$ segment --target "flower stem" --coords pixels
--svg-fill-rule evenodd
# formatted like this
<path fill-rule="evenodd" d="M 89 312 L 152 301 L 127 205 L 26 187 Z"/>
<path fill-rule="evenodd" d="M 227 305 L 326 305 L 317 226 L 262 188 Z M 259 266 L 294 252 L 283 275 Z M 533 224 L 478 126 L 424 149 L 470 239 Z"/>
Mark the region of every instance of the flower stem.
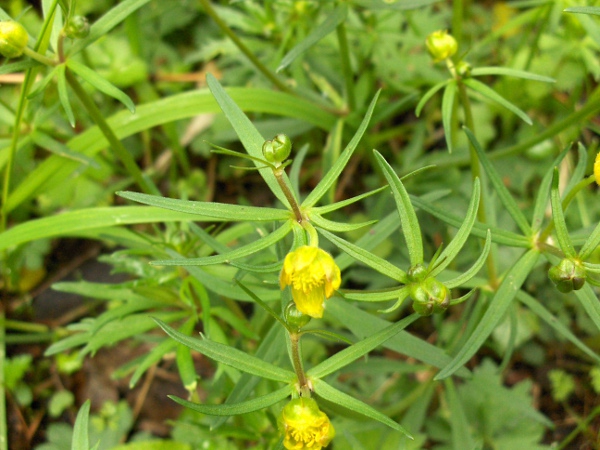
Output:
<path fill-rule="evenodd" d="M 294 368 L 294 370 L 297 376 L 299 385 L 301 391 L 304 391 L 307 387 L 307 379 L 305 375 L 301 358 L 299 341 L 301 334 L 294 332 L 290 332 L 289 336 L 290 336 L 291 345 L 292 361 Z"/>
<path fill-rule="evenodd" d="M 28 47 L 23 48 L 23 53 L 33 59 L 47 66 L 54 67 L 58 65 L 59 63 L 57 61 L 47 57 Z"/>
<path fill-rule="evenodd" d="M 237 35 L 218 15 L 212 6 L 210 0 L 200 0 L 201 3 L 206 13 L 211 17 L 221 30 L 225 34 L 230 38 L 239 49 L 254 65 L 259 71 L 281 90 L 288 93 L 292 93 L 288 86 L 263 64 L 245 44 L 241 40 Z"/>
<path fill-rule="evenodd" d="M 154 194 L 160 194 L 157 188 L 151 181 L 145 177 L 131 155 L 114 133 L 112 129 L 105 120 L 102 114 L 96 105 L 72 73 L 67 68 L 66 73 L 66 78 L 75 93 L 86 109 L 89 115 L 99 128 L 108 141 L 118 159 L 122 162 L 128 172 L 134 179 L 139 186 L 145 193 Z"/>
<path fill-rule="evenodd" d="M 283 168 L 277 168 L 273 170 L 273 172 L 277 181 L 280 186 L 294 213 L 297 222 L 302 224 L 303 218 L 299 205 L 294 195 L 285 181 L 283 177 L 284 172 Z"/>

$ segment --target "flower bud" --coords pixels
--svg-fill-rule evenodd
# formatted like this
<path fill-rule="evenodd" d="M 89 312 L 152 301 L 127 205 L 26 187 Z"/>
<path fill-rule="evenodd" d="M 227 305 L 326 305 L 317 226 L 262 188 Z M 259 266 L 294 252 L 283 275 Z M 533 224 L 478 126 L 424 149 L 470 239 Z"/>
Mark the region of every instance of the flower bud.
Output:
<path fill-rule="evenodd" d="M 328 445 L 335 435 L 335 431 L 327 415 L 320 410 L 315 400 L 311 398 L 300 397 L 292 400 L 284 407 L 278 421 L 280 429 L 284 434 L 284 439 L 283 444 L 286 449 L 292 449 L 299 450 L 304 449 L 319 450 Z"/>
<path fill-rule="evenodd" d="M 420 282 L 424 280 L 427 275 L 428 270 L 427 269 L 423 264 L 417 264 L 411 267 L 410 267 L 407 273 L 407 275 L 410 281 L 419 283 Z"/>
<path fill-rule="evenodd" d="M 279 134 L 272 139 L 264 142 L 262 150 L 263 151 L 263 155 L 267 161 L 277 164 L 281 163 L 287 159 L 291 152 L 292 144 L 290 138 L 284 134 Z"/>
<path fill-rule="evenodd" d="M 15 58 L 21 56 L 28 42 L 28 35 L 26 30 L 20 23 L 13 21 L 0 21 L 0 54 L 7 58 Z"/>
<path fill-rule="evenodd" d="M 468 62 L 464 61 L 460 61 L 456 66 L 456 70 L 459 76 L 463 78 L 469 78 L 471 75 L 471 71 L 472 67 L 471 66 Z"/>
<path fill-rule="evenodd" d="M 585 283 L 586 279 L 586 271 L 584 267 L 580 265 L 579 261 L 568 258 L 564 258 L 559 264 L 550 268 L 548 274 L 550 279 L 555 285 L 558 290 L 563 293 L 568 293 L 572 291 L 581 289 Z"/>
<path fill-rule="evenodd" d="M 445 30 L 438 30 L 429 35 L 426 40 L 426 44 L 428 51 L 435 62 L 441 61 L 452 57 L 457 51 L 458 47 L 457 42 L 454 37 Z"/>
<path fill-rule="evenodd" d="M 448 288 L 442 283 L 431 276 L 422 282 L 412 284 L 410 288 L 410 295 L 413 300 L 413 309 L 418 313 L 426 316 L 435 313 L 442 313 L 448 308 L 450 301 L 450 294 Z"/>
<path fill-rule="evenodd" d="M 88 20 L 85 16 L 77 15 L 69 20 L 65 27 L 65 35 L 70 38 L 75 39 L 82 39 L 88 36 L 90 32 L 90 26 Z"/>
<path fill-rule="evenodd" d="M 300 330 L 303 327 L 311 320 L 311 316 L 305 314 L 298 310 L 295 303 L 292 300 L 286 307 L 284 313 L 284 318 L 287 324 L 289 325 L 296 331 Z"/>
<path fill-rule="evenodd" d="M 594 167 L 594 174 L 596 183 L 600 186 L 600 151 L 595 158 Z"/>

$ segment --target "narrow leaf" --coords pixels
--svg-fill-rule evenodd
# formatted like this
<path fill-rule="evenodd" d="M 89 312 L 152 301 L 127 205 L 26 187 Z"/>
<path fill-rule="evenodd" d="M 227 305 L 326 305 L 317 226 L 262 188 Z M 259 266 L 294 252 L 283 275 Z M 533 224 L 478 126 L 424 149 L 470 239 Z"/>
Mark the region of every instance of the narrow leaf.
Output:
<path fill-rule="evenodd" d="M 71 449 L 74 450 L 89 450 L 90 446 L 88 432 L 89 434 L 89 416 L 91 401 L 88 399 L 81 407 L 78 412 L 73 429 L 73 435 Z"/>
<path fill-rule="evenodd" d="M 571 7 L 564 9 L 564 12 L 583 14 L 598 15 L 600 15 L 600 7 L 588 6 L 584 6 L 582 7 Z"/>
<path fill-rule="evenodd" d="M 254 254 L 273 245 L 285 237 L 291 230 L 291 221 L 286 221 L 280 228 L 264 237 L 256 240 L 251 243 L 246 245 L 222 254 L 206 257 L 163 260 L 152 261 L 151 264 L 159 266 L 200 266 L 216 264 L 227 262 Z"/>
<path fill-rule="evenodd" d="M 472 333 L 453 359 L 452 362 L 442 369 L 435 378 L 435 380 L 441 380 L 451 375 L 459 368 L 465 364 L 480 348 L 503 317 L 506 311 L 530 272 L 538 261 L 539 255 L 537 250 L 533 249 L 528 251 L 513 265 L 504 278 L 498 290 L 490 302 L 488 308 Z"/>
<path fill-rule="evenodd" d="M 367 128 L 375 107 L 380 91 L 378 91 L 373 98 L 361 123 L 355 134 L 344 150 L 337 159 L 332 167 L 311 192 L 302 203 L 303 208 L 314 206 L 327 192 L 334 182 L 336 182 L 340 175 L 359 143 Z"/>
<path fill-rule="evenodd" d="M 135 113 L 135 106 L 131 98 L 122 91 L 88 67 L 73 60 L 74 59 L 69 59 L 66 64 L 72 70 L 98 90 L 109 96 L 118 100 L 126 106 L 131 113 Z"/>
<path fill-rule="evenodd" d="M 440 263 L 432 270 L 429 276 L 435 277 L 435 276 L 443 271 L 454 259 L 466 241 L 471 232 L 471 230 L 476 219 L 480 196 L 480 183 L 478 178 L 474 180 L 473 187 L 473 192 L 469 206 L 463 223 L 450 243 L 444 249 L 437 259 Z"/>
<path fill-rule="evenodd" d="M 444 283 L 449 289 L 451 289 L 462 285 L 468 281 L 475 276 L 484 265 L 486 261 L 488 255 L 491 248 L 491 233 L 488 229 L 484 246 L 478 258 L 471 268 L 457 277 L 450 280 Z"/>
<path fill-rule="evenodd" d="M 313 383 L 314 390 L 317 395 L 337 405 L 341 406 L 378 421 L 402 433 L 412 439 L 412 436 L 399 424 L 367 404 L 333 387 L 321 380 L 315 379 Z"/>
<path fill-rule="evenodd" d="M 205 339 L 198 339 L 187 336 L 175 330 L 159 319 L 155 319 L 156 323 L 170 336 L 178 342 L 191 348 L 214 360 L 242 371 L 265 378 L 277 381 L 288 383 L 293 382 L 295 378 L 295 374 L 289 370 L 283 369 L 237 349 L 229 346 Z"/>
<path fill-rule="evenodd" d="M 579 258 L 584 261 L 587 260 L 600 244 L 600 221 L 589 235 L 580 250 L 579 254 Z"/>
<path fill-rule="evenodd" d="M 445 87 L 442 99 L 442 122 L 445 134 L 446 143 L 449 153 L 452 153 L 453 147 L 453 133 L 452 118 L 454 107 L 454 103 L 456 95 L 457 89 L 456 81 L 453 80 L 449 83 Z"/>
<path fill-rule="evenodd" d="M 411 266 L 423 263 L 423 248 L 421 232 L 417 217 L 407 192 L 403 184 L 393 169 L 380 153 L 375 150 L 374 153 L 387 181 L 391 188 L 400 218 L 402 229 L 408 249 Z"/>
<path fill-rule="evenodd" d="M 480 161 L 494 188 L 501 201 L 513 219 L 525 236 L 532 236 L 533 232 L 529 223 L 514 199 L 502 181 L 501 177 L 493 166 L 474 135 L 468 128 L 463 127 L 466 134 L 473 147 L 476 151 Z"/>
<path fill-rule="evenodd" d="M 70 102 L 67 89 L 66 76 L 65 69 L 67 68 L 63 65 L 58 66 L 56 71 L 58 92 L 59 96 L 59 100 L 67 116 L 68 121 L 72 127 L 75 127 L 75 119 L 73 111 Z"/>
<path fill-rule="evenodd" d="M 436 93 L 452 81 L 453 80 L 449 79 L 441 82 L 435 85 L 426 92 L 422 97 L 415 109 L 415 115 L 419 118 L 422 109 L 429 100 Z"/>
<path fill-rule="evenodd" d="M 444 383 L 450 423 L 451 428 L 452 448 L 457 449 L 473 449 L 477 448 L 472 438 L 468 419 L 460 399 L 457 393 L 452 379 L 446 379 Z"/>
<path fill-rule="evenodd" d="M 361 248 L 321 228 L 318 232 L 343 251 L 358 261 L 391 278 L 402 283 L 408 283 L 408 281 L 406 273 L 392 264 L 368 251 Z"/>
<path fill-rule="evenodd" d="M 589 283 L 586 283 L 581 290 L 573 291 L 588 315 L 599 330 L 600 328 L 600 303 L 597 296 L 592 288 Z"/>
<path fill-rule="evenodd" d="M 172 395 L 167 395 L 170 399 L 183 406 L 203 414 L 218 416 L 227 416 L 238 415 L 260 410 L 264 409 L 277 403 L 288 397 L 292 394 L 293 387 L 289 385 L 263 396 L 251 400 L 235 403 L 214 405 L 193 403 Z"/>
<path fill-rule="evenodd" d="M 532 125 L 532 122 L 528 115 L 518 107 L 507 100 L 495 91 L 483 83 L 472 78 L 463 79 L 464 84 L 477 92 L 511 111 L 529 125 Z"/>
<path fill-rule="evenodd" d="M 311 377 L 318 378 L 322 378 L 338 370 L 365 355 L 404 329 L 421 317 L 415 313 L 395 323 L 335 354 L 311 369 L 306 373 Z"/>
<path fill-rule="evenodd" d="M 555 167 L 552 183 L 551 195 L 552 215 L 557 239 L 560 247 L 566 256 L 572 258 L 576 256 L 576 252 L 569 236 L 569 233 L 566 224 L 563 210 L 558 189 L 559 189 L 559 180 L 558 169 Z"/>
<path fill-rule="evenodd" d="M 479 67 L 472 69 L 471 76 L 497 75 L 510 76 L 525 79 L 544 82 L 553 83 L 557 81 L 552 78 L 521 70 L 504 67 Z"/>
<path fill-rule="evenodd" d="M 348 199 L 333 203 L 329 205 L 325 205 L 311 208 L 313 209 L 310 210 L 319 214 L 325 214 L 337 210 L 371 196 L 383 191 L 383 190 L 387 189 L 387 186 L 383 186 L 381 187 L 362 194 L 358 195 Z"/>
<path fill-rule="evenodd" d="M 311 32 L 301 41 L 295 46 L 284 56 L 275 72 L 279 72 L 285 68 L 295 60 L 299 56 L 326 36 L 335 30 L 338 25 L 344 21 L 347 15 L 347 5 L 342 3 L 330 13 L 324 22 L 313 28 Z"/>
<path fill-rule="evenodd" d="M 366 221 L 366 222 L 355 223 L 337 222 L 326 219 L 322 217 L 319 214 L 311 213 L 309 215 L 312 223 L 318 228 L 335 232 L 348 232 L 352 231 L 357 230 L 364 227 L 375 224 L 377 220 Z"/>
<path fill-rule="evenodd" d="M 116 194 L 130 200 L 149 205 L 189 214 L 197 214 L 202 217 L 207 218 L 232 221 L 243 221 L 247 220 L 256 221 L 262 221 L 285 220 L 290 218 L 290 214 L 287 210 L 271 208 L 249 206 L 245 206 L 212 202 L 201 202 L 167 198 L 159 196 L 133 192 L 121 191 Z"/>

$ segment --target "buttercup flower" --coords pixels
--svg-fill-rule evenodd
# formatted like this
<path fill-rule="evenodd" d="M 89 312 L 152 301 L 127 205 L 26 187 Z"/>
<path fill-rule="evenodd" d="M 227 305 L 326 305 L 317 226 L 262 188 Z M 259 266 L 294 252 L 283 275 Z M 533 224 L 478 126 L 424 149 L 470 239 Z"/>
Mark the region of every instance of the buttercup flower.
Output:
<path fill-rule="evenodd" d="M 286 256 L 280 276 L 280 286 L 283 290 L 287 285 L 291 286 L 293 299 L 299 311 L 314 318 L 321 318 L 323 315 L 325 298 L 330 298 L 341 283 L 340 271 L 330 254 L 316 247 L 302 246 Z"/>
<path fill-rule="evenodd" d="M 429 35 L 426 40 L 426 45 L 429 52 L 434 61 L 437 62 L 442 61 L 453 56 L 457 52 L 458 46 L 456 39 L 445 30 L 438 30 Z"/>
<path fill-rule="evenodd" d="M 24 49 L 27 45 L 28 41 L 28 35 L 26 30 L 20 23 L 13 21 L 0 21 L 0 54 L 7 58 L 16 58 L 22 55 Z"/>
<path fill-rule="evenodd" d="M 335 431 L 326 414 L 319 410 L 318 406 L 315 400 L 311 398 L 298 398 L 290 401 L 283 409 L 279 421 L 280 428 L 284 434 L 284 447 L 289 450 L 300 450 L 304 449 L 319 450 L 328 445 L 335 435 Z"/>

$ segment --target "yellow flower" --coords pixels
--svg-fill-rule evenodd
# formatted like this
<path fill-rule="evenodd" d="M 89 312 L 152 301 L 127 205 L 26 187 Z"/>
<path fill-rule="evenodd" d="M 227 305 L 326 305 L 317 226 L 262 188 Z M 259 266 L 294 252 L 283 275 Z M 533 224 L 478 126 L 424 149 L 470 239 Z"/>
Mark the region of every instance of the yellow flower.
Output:
<path fill-rule="evenodd" d="M 595 158 L 594 169 L 594 173 L 596 182 L 600 187 L 600 151 Z"/>
<path fill-rule="evenodd" d="M 280 276 L 280 286 L 283 290 L 287 285 L 291 286 L 293 299 L 299 311 L 314 318 L 322 318 L 325 298 L 330 298 L 341 283 L 340 271 L 333 259 L 328 253 L 316 247 L 302 246 L 286 256 Z"/>
<path fill-rule="evenodd" d="M 290 401 L 283 409 L 279 421 L 279 425 L 284 435 L 284 447 L 289 450 L 300 450 L 304 449 L 319 450 L 328 445 L 335 435 L 335 431 L 326 414 L 319 410 L 318 406 L 315 400 L 311 398 L 298 398 Z"/>
<path fill-rule="evenodd" d="M 438 30 L 429 35 L 426 40 L 426 47 L 434 61 L 437 62 L 442 61 L 451 57 L 457 52 L 458 46 L 457 42 L 454 37 L 444 30 Z"/>

